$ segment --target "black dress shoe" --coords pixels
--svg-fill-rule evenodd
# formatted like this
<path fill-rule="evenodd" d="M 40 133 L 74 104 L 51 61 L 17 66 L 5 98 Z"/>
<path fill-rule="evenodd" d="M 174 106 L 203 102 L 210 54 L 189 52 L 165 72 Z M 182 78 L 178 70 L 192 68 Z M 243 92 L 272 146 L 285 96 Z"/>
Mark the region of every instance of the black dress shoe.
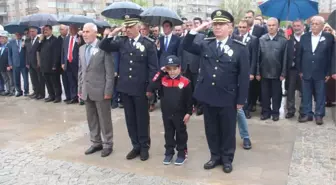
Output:
<path fill-rule="evenodd" d="M 142 150 L 141 149 L 140 156 L 141 161 L 145 161 L 148 160 L 149 156 L 149 154 L 148 150 Z"/>
<path fill-rule="evenodd" d="M 52 102 L 54 103 L 58 103 L 62 101 L 61 98 L 57 98 Z"/>
<path fill-rule="evenodd" d="M 288 119 L 293 118 L 295 114 L 293 113 L 287 113 L 285 117 Z"/>
<path fill-rule="evenodd" d="M 209 170 L 207 169 L 212 169 L 221 164 L 219 160 L 214 160 L 210 159 L 207 163 L 204 164 L 204 169 Z"/>
<path fill-rule="evenodd" d="M 35 98 L 38 97 L 38 94 L 35 94 L 28 96 L 33 99 L 37 99 Z"/>
<path fill-rule="evenodd" d="M 38 95 L 38 97 L 37 95 L 35 99 L 38 100 L 44 99 L 44 96 Z"/>
<path fill-rule="evenodd" d="M 272 119 L 274 121 L 279 121 L 279 116 L 273 116 Z"/>
<path fill-rule="evenodd" d="M 261 114 L 260 120 L 266 120 L 270 118 L 272 116 L 262 115 Z"/>
<path fill-rule="evenodd" d="M 250 111 L 246 110 L 244 111 L 246 119 L 251 119 Z"/>
<path fill-rule="evenodd" d="M 79 102 L 78 99 L 73 99 L 69 101 L 68 100 L 67 104 L 75 104 Z"/>
<path fill-rule="evenodd" d="M 135 149 L 133 149 L 127 154 L 126 159 L 130 160 L 136 158 L 139 154 L 140 156 L 140 151 Z"/>
<path fill-rule="evenodd" d="M 45 99 L 45 102 L 52 102 L 56 99 L 54 98 L 49 97 Z"/>
<path fill-rule="evenodd" d="M 315 120 L 317 125 L 322 125 L 324 123 L 322 117 L 316 117 Z"/>
<path fill-rule="evenodd" d="M 300 116 L 298 120 L 300 123 L 304 123 L 309 121 L 313 121 L 313 118 L 309 116 Z"/>
<path fill-rule="evenodd" d="M 230 163 L 224 163 L 223 166 L 223 171 L 226 173 L 231 173 L 232 171 L 232 164 Z"/>
<path fill-rule="evenodd" d="M 101 157 L 106 157 L 110 155 L 112 153 L 113 149 L 111 148 L 104 148 L 101 153 Z"/>
<path fill-rule="evenodd" d="M 72 100 L 70 99 L 66 99 L 62 101 L 66 103 Z"/>
<path fill-rule="evenodd" d="M 249 138 L 244 138 L 243 141 L 243 148 L 246 150 L 248 150 L 252 148 L 251 142 Z"/>
<path fill-rule="evenodd" d="M 23 95 L 22 93 L 18 93 L 14 96 L 17 97 L 19 97 Z"/>
<path fill-rule="evenodd" d="M 85 155 L 93 154 L 94 153 L 103 149 L 103 146 L 101 145 L 99 146 L 92 146 L 87 150 L 85 151 Z"/>

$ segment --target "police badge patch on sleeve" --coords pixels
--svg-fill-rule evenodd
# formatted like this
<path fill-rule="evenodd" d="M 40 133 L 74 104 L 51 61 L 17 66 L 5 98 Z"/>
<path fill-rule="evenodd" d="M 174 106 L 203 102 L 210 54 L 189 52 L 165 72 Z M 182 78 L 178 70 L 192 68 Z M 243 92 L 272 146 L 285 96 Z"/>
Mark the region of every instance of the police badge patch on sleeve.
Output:
<path fill-rule="evenodd" d="M 181 90 L 184 86 L 184 83 L 182 82 L 181 81 L 178 85 L 178 86 Z"/>

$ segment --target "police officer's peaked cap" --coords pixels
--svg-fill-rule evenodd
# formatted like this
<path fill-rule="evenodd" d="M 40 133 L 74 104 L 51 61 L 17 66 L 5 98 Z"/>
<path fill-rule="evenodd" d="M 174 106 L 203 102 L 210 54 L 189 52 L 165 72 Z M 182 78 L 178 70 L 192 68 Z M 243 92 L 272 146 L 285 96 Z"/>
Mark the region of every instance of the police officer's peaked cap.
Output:
<path fill-rule="evenodd" d="M 127 26 L 133 26 L 138 23 L 140 22 L 140 18 L 142 18 L 138 15 L 134 14 L 127 14 L 125 15 L 124 16 L 124 25 Z"/>
<path fill-rule="evenodd" d="M 171 56 L 167 56 L 165 59 L 164 66 L 179 66 L 181 65 L 181 61 L 180 60 L 177 56 L 173 55 L 169 55 Z"/>
<path fill-rule="evenodd" d="M 9 33 L 7 31 L 3 30 L 1 30 L 0 33 L 0 37 L 7 37 L 8 38 Z"/>
<path fill-rule="evenodd" d="M 211 14 L 211 18 L 214 23 L 227 23 L 234 22 L 234 18 L 229 12 L 222 10 L 217 10 L 215 11 Z"/>

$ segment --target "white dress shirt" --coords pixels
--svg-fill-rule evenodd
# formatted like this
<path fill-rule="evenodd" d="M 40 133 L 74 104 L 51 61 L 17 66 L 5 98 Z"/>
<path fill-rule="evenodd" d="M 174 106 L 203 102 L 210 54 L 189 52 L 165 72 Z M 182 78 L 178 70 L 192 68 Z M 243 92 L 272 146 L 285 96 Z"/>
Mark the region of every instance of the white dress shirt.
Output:
<path fill-rule="evenodd" d="M 254 24 L 250 29 L 249 33 L 252 35 L 253 35 L 252 32 L 253 34 Z"/>
<path fill-rule="evenodd" d="M 322 33 L 322 30 L 318 35 L 314 35 L 312 32 L 311 36 L 312 48 L 312 52 L 315 52 L 316 49 L 321 37 Z"/>
<path fill-rule="evenodd" d="M 244 35 L 243 36 L 243 42 L 246 43 L 248 41 L 246 40 L 249 34 L 248 32 Z"/>
<path fill-rule="evenodd" d="M 141 35 L 139 33 L 138 36 L 133 39 L 134 40 L 133 46 L 136 46 L 136 44 L 138 41 Z M 130 44 L 132 39 L 130 39 L 129 38 Z"/>
<path fill-rule="evenodd" d="M 272 40 L 278 35 L 276 34 L 273 36 L 272 36 L 269 34 L 268 34 L 270 38 L 270 40 Z"/>
<path fill-rule="evenodd" d="M 300 42 L 301 36 L 305 33 L 300 34 L 302 35 L 298 35 L 294 34 L 295 39 L 299 42 Z"/>

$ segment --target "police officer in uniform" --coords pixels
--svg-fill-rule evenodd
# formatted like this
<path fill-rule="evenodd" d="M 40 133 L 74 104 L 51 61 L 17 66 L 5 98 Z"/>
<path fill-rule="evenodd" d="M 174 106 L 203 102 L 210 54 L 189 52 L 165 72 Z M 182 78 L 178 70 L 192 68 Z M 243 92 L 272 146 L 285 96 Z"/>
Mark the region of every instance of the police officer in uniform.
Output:
<path fill-rule="evenodd" d="M 233 23 L 234 19 L 231 14 L 223 10 L 218 10 L 213 12 L 211 16 L 213 25 L 213 30 L 215 37 L 211 38 L 207 38 L 198 44 L 193 41 L 197 32 L 205 28 L 210 23 L 205 23 L 193 30 L 191 30 L 184 40 L 183 44 L 183 48 L 189 52 L 200 55 L 201 58 L 200 71 L 194 94 L 196 99 L 204 104 L 204 119 L 206 136 L 211 155 L 210 160 L 204 164 L 204 169 L 212 169 L 221 164 L 225 173 L 230 173 L 232 170 L 232 164 L 236 147 L 236 121 L 237 109 L 242 108 L 246 101 L 248 92 L 249 76 L 249 63 L 248 50 L 243 42 L 229 38 L 229 23 Z"/>
<path fill-rule="evenodd" d="M 137 15 L 125 15 L 124 25 L 126 29 L 127 36 L 115 39 L 116 35 L 122 30 L 122 27 L 114 29 L 110 34 L 109 37 L 101 41 L 100 48 L 105 51 L 110 52 L 120 52 L 120 57 L 118 83 L 116 87 L 118 92 L 120 92 L 124 105 L 126 124 L 133 148 L 126 156 L 128 160 L 133 159 L 140 155 L 140 160 L 145 161 L 150 157 L 148 152 L 150 139 L 149 134 L 149 123 L 148 100 L 146 96 L 146 90 L 148 83 L 154 76 L 158 70 L 158 61 L 156 47 L 152 39 L 140 36 L 139 29 L 140 17 Z"/>

